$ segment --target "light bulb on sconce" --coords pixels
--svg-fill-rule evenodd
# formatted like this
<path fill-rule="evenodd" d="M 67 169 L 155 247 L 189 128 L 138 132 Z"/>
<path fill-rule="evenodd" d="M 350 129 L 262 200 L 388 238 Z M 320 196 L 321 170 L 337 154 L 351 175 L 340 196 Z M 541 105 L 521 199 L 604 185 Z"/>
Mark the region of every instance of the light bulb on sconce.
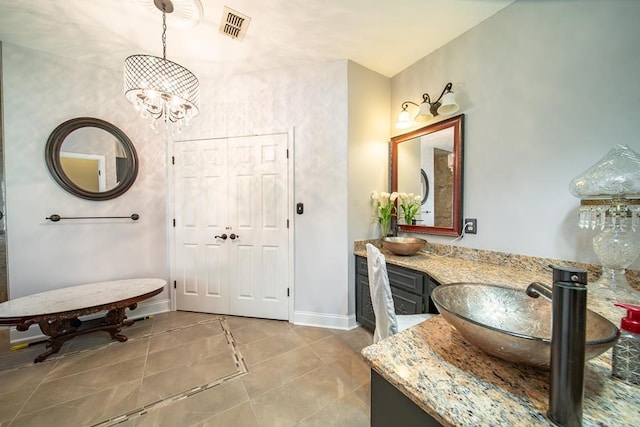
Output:
<path fill-rule="evenodd" d="M 441 94 L 435 102 L 431 102 L 431 98 L 427 92 L 422 95 L 423 101 L 420 105 L 411 101 L 406 101 L 402 103 L 402 110 L 399 114 L 395 127 L 399 129 L 405 129 L 414 125 L 414 122 L 423 123 L 428 121 L 439 115 L 450 115 L 458 111 L 460 107 L 456 102 L 454 93 L 452 90 L 452 83 L 448 82 Z M 412 121 L 408 109 L 410 104 L 418 107 L 418 111 Z"/>
<path fill-rule="evenodd" d="M 403 109 L 399 114 L 398 121 L 396 124 L 396 128 L 400 129 L 404 129 L 408 128 L 412 126 L 412 122 L 409 111 L 408 112 L 403 104 Z"/>

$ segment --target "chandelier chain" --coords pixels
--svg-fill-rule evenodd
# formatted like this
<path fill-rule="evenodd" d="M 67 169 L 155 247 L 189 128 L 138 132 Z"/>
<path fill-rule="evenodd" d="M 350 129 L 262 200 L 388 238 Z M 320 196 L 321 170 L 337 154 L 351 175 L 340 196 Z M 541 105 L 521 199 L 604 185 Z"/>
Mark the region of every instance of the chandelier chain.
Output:
<path fill-rule="evenodd" d="M 163 30 L 162 34 L 163 52 L 163 59 L 167 60 L 166 59 L 166 32 L 167 28 L 166 23 L 166 14 L 164 10 L 163 11 L 162 15 L 163 17 Z"/>

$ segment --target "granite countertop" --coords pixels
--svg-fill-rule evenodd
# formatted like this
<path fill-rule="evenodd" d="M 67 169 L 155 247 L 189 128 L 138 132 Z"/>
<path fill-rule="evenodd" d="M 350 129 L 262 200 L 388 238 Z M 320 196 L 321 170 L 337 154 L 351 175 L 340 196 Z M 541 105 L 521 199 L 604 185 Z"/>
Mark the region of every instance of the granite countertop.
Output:
<path fill-rule="evenodd" d="M 511 259 L 508 265 L 500 265 L 501 260 L 496 258 L 495 263 L 483 262 L 433 254 L 419 253 L 413 256 L 401 256 L 395 255 L 383 248 L 380 248 L 385 257 L 387 263 L 424 272 L 440 284 L 465 282 L 476 283 L 496 284 L 514 288 L 523 289 L 533 282 L 541 282 L 552 286 L 552 268 L 547 265 L 534 267 L 530 264 L 514 264 Z M 594 298 L 588 298 L 588 308 L 604 316 L 618 326 L 626 311 L 613 306 L 612 300 Z M 366 258 L 366 241 L 357 241 L 354 248 L 354 254 Z"/>
<path fill-rule="evenodd" d="M 421 408 L 445 426 L 478 426 L 554 425 L 545 417 L 548 407 L 548 371 L 507 362 L 489 355 L 470 345 L 439 315 L 429 320 L 364 349 L 362 354 L 371 367 Z M 611 349 L 602 355 L 587 362 L 583 411 L 584 426 L 602 426 L 606 425 L 627 426 L 637 425 L 640 405 L 640 388 L 611 377 Z M 551 269 L 526 270 L 517 266 L 504 266 L 450 257 L 438 257 L 432 254 L 420 254 L 410 257 L 401 257 L 383 251 L 388 263 L 426 272 L 440 284 L 460 282 L 493 283 L 522 288 L 535 281 L 551 284 Z M 590 309 L 604 315 L 617 325 L 625 311 L 612 306 L 611 302 L 590 298 L 588 303 Z M 365 246 L 356 244 L 354 254 L 366 257 Z"/>
<path fill-rule="evenodd" d="M 439 315 L 431 319 L 364 349 L 362 354 L 373 369 L 444 426 L 546 426 L 553 425 L 545 416 L 548 409 L 548 371 L 509 363 L 488 355 L 466 343 L 456 331 Z M 603 355 L 587 362 L 583 411 L 583 426 L 637 426 L 640 404 L 640 389 L 610 377 L 610 350 Z"/>

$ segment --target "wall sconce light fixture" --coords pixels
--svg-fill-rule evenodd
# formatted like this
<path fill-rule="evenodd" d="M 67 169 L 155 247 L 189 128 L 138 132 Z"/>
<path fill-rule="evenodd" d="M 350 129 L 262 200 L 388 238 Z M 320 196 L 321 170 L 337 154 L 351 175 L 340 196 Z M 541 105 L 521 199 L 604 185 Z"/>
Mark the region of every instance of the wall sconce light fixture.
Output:
<path fill-rule="evenodd" d="M 423 101 L 420 105 L 411 101 L 405 101 L 402 105 L 402 110 L 399 114 L 395 127 L 399 129 L 404 129 L 412 126 L 416 122 L 423 123 L 432 119 L 439 114 L 444 115 L 450 115 L 458 111 L 460 107 L 456 102 L 454 93 L 452 90 L 452 83 L 448 82 L 440 95 L 435 102 L 431 102 L 431 98 L 427 92 L 422 95 Z M 409 104 L 417 106 L 418 110 L 417 114 L 411 119 L 410 114 L 408 110 Z"/>

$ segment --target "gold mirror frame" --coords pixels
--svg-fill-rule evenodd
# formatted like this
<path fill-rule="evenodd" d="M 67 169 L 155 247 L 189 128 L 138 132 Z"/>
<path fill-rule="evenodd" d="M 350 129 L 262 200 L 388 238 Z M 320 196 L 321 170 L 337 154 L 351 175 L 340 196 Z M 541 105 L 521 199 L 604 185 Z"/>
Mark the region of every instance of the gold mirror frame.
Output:
<path fill-rule="evenodd" d="M 462 232 L 463 220 L 462 216 L 463 208 L 463 150 L 464 114 L 462 114 L 443 121 L 391 138 L 391 192 L 398 191 L 398 145 L 405 142 L 449 128 L 453 128 L 453 168 L 452 172 L 453 176 L 452 201 L 452 219 L 450 227 L 438 226 L 409 225 L 401 224 L 398 225 L 398 230 L 404 232 L 454 236 L 459 236 Z"/>

